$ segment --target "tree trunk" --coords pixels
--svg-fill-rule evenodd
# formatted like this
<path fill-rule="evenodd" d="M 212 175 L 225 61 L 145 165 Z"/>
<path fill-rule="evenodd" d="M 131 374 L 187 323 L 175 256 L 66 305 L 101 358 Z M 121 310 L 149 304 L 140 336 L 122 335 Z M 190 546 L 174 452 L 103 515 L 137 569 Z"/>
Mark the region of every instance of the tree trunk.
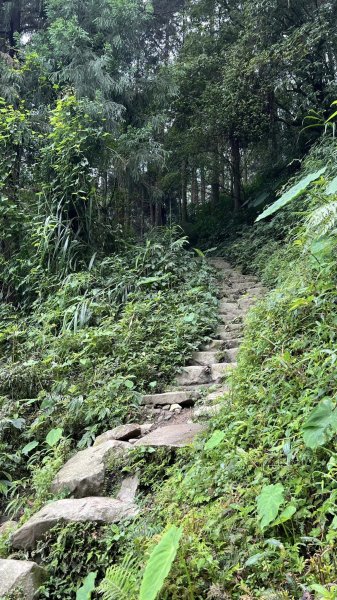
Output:
<path fill-rule="evenodd" d="M 182 166 L 182 175 L 181 179 L 182 183 L 182 189 L 181 193 L 182 201 L 182 222 L 187 222 L 188 218 L 187 211 L 187 167 L 186 160 L 184 160 Z"/>
<path fill-rule="evenodd" d="M 191 180 L 191 200 L 192 204 L 197 204 L 198 202 L 198 187 L 197 174 L 197 170 L 195 166 L 192 167 Z"/>
<path fill-rule="evenodd" d="M 231 152 L 232 171 L 233 185 L 233 189 L 234 211 L 236 212 L 240 209 L 241 203 L 241 181 L 240 148 L 238 140 L 235 136 L 232 136 L 230 140 Z"/>
<path fill-rule="evenodd" d="M 8 38 L 9 42 L 9 50 L 8 52 L 11 57 L 14 57 L 17 51 L 15 36 L 16 33 L 21 33 L 21 0 L 15 0 L 12 4 L 11 12 L 10 13 L 9 34 Z"/>
<path fill-rule="evenodd" d="M 212 176 L 211 185 L 212 200 L 213 204 L 217 204 L 219 203 L 220 195 L 219 172 L 219 158 L 218 153 L 216 150 L 214 153 L 212 172 L 211 175 Z"/>
<path fill-rule="evenodd" d="M 201 203 L 204 204 L 206 200 L 206 185 L 205 174 L 205 170 L 204 166 L 202 166 L 200 172 L 200 191 Z"/>

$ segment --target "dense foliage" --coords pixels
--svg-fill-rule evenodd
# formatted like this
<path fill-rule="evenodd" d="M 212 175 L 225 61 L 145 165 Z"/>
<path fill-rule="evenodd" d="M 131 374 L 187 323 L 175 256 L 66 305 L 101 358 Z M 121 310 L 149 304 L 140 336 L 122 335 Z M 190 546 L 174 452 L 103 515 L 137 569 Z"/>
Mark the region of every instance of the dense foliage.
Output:
<path fill-rule="evenodd" d="M 55 473 L 76 448 L 86 448 L 106 428 L 140 416 L 140 394 L 165 389 L 177 370 L 215 329 L 216 296 L 213 274 L 199 248 L 213 248 L 246 271 L 256 273 L 271 291 L 249 316 L 230 395 L 223 398 L 223 409 L 194 447 L 174 452 L 132 450 L 128 463 L 110 465 L 120 474 L 139 471 L 141 514 L 134 521 L 110 526 L 72 524 L 56 527 L 29 553 L 15 555 L 44 562 L 49 575 L 40 592 L 44 598 L 105 597 L 137 598 L 153 568 L 157 578 L 155 593 L 164 600 L 298 598 L 309 589 L 318 598 L 337 598 L 335 551 L 337 524 L 336 499 L 336 266 L 337 178 L 336 123 L 337 71 L 336 1 L 326 0 L 25 0 L 0 0 L 0 507 L 7 517 L 26 518 L 52 497 L 49 486 Z M 155 557 L 167 543 L 168 560 L 159 570 Z M 0 538 L 0 556 L 9 556 L 8 533 Z M 120 596 L 112 590 L 117 580 Z"/>

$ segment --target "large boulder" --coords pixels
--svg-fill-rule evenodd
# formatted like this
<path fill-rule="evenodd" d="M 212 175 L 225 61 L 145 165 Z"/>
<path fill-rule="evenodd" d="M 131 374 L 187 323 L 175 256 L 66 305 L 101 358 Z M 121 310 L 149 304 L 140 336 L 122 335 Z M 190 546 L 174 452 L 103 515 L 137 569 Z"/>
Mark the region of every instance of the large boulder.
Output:
<path fill-rule="evenodd" d="M 42 583 L 45 575 L 44 570 L 38 566 L 35 562 L 7 559 L 0 559 L 0 598 L 3 598 L 7 594 L 16 591 L 20 593 L 20 597 L 24 600 L 34 600 L 38 594 L 38 589 Z"/>
<path fill-rule="evenodd" d="M 43 535 L 59 523 L 80 522 L 115 523 L 127 518 L 133 518 L 138 512 L 138 508 L 135 504 L 115 499 L 104 497 L 89 497 L 81 499 L 64 499 L 53 502 L 46 505 L 32 517 L 12 535 L 11 539 L 12 547 L 26 549 L 34 547 L 35 543 L 43 537 Z"/>
<path fill-rule="evenodd" d="M 65 464 L 56 476 L 51 487 L 53 493 L 57 493 L 64 490 L 68 490 L 74 497 L 79 498 L 92 495 L 98 495 L 103 491 L 106 466 L 107 461 L 112 457 L 127 452 L 131 447 L 130 443 L 115 440 L 111 440 L 96 446 L 91 447 L 77 453 L 70 459 Z"/>
<path fill-rule="evenodd" d="M 183 447 L 191 443 L 197 434 L 203 431 L 204 427 L 202 425 L 193 423 L 184 423 L 180 424 L 175 424 L 159 428 L 153 431 L 134 444 L 136 446 L 148 446 L 159 447 L 163 446 L 175 448 L 179 447 Z"/>

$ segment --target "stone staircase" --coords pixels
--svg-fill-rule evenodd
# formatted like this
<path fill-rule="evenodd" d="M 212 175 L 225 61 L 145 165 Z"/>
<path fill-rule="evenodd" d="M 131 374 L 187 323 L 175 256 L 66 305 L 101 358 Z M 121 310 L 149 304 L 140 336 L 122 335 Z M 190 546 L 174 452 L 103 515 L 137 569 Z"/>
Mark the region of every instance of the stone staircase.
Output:
<path fill-rule="evenodd" d="M 115 498 L 103 497 L 106 468 L 113 457 L 123 458 L 133 447 L 143 446 L 177 448 L 190 444 L 196 436 L 207 427 L 207 420 L 220 411 L 222 397 L 231 391 L 225 381 L 235 366 L 243 329 L 244 317 L 251 306 L 265 293 L 255 277 L 242 275 L 221 258 L 214 258 L 209 261 L 219 272 L 220 279 L 219 296 L 219 311 L 220 323 L 213 339 L 199 351 L 193 353 L 190 364 L 181 369 L 170 391 L 163 393 L 143 396 L 144 424 L 133 423 L 114 428 L 97 437 L 93 446 L 77 453 L 65 463 L 53 481 L 52 491 L 56 493 L 66 491 L 73 497 L 48 503 L 12 534 L 11 541 L 13 549 L 31 549 L 46 532 L 60 522 L 91 522 L 111 523 L 126 519 L 131 519 L 139 513 L 135 500 L 138 484 L 137 476 L 125 477 Z M 0 597 L 19 587 L 25 600 L 33 599 L 44 575 L 43 569 L 34 562 L 2 559 L 0 563 Z"/>

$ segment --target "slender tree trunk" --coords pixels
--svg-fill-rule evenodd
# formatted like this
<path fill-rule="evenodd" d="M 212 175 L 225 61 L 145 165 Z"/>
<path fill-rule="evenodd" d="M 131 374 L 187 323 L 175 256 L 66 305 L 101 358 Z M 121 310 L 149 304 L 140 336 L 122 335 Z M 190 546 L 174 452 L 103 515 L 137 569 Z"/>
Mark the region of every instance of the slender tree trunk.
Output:
<path fill-rule="evenodd" d="M 182 178 L 181 176 L 182 186 L 181 194 L 182 202 L 182 222 L 187 222 L 188 218 L 187 211 L 187 164 L 186 160 L 184 160 L 182 166 Z"/>
<path fill-rule="evenodd" d="M 15 0 L 12 4 L 10 15 L 10 21 L 9 26 L 10 24 L 9 37 L 9 52 L 8 52 L 11 57 L 14 57 L 17 51 L 17 46 L 15 38 L 15 34 L 21 32 L 21 0 Z"/>
<path fill-rule="evenodd" d="M 192 168 L 191 179 L 191 200 L 192 204 L 197 204 L 198 202 L 198 189 L 197 170 L 194 164 Z"/>
<path fill-rule="evenodd" d="M 215 150 L 214 154 L 212 170 L 211 176 L 212 176 L 211 184 L 212 200 L 213 204 L 217 204 L 219 203 L 220 195 L 219 172 L 219 158 L 217 150 L 216 152 Z"/>
<path fill-rule="evenodd" d="M 206 185 L 205 172 L 205 168 L 206 167 L 202 166 L 200 172 L 200 193 L 201 203 L 204 204 L 205 204 L 206 198 Z"/>
<path fill-rule="evenodd" d="M 233 181 L 233 189 L 234 211 L 236 212 L 240 209 L 241 203 L 241 167 L 240 160 L 241 162 L 240 152 L 240 148 L 238 140 L 235 136 L 232 136 L 230 140 L 231 150 L 232 173 Z"/>

